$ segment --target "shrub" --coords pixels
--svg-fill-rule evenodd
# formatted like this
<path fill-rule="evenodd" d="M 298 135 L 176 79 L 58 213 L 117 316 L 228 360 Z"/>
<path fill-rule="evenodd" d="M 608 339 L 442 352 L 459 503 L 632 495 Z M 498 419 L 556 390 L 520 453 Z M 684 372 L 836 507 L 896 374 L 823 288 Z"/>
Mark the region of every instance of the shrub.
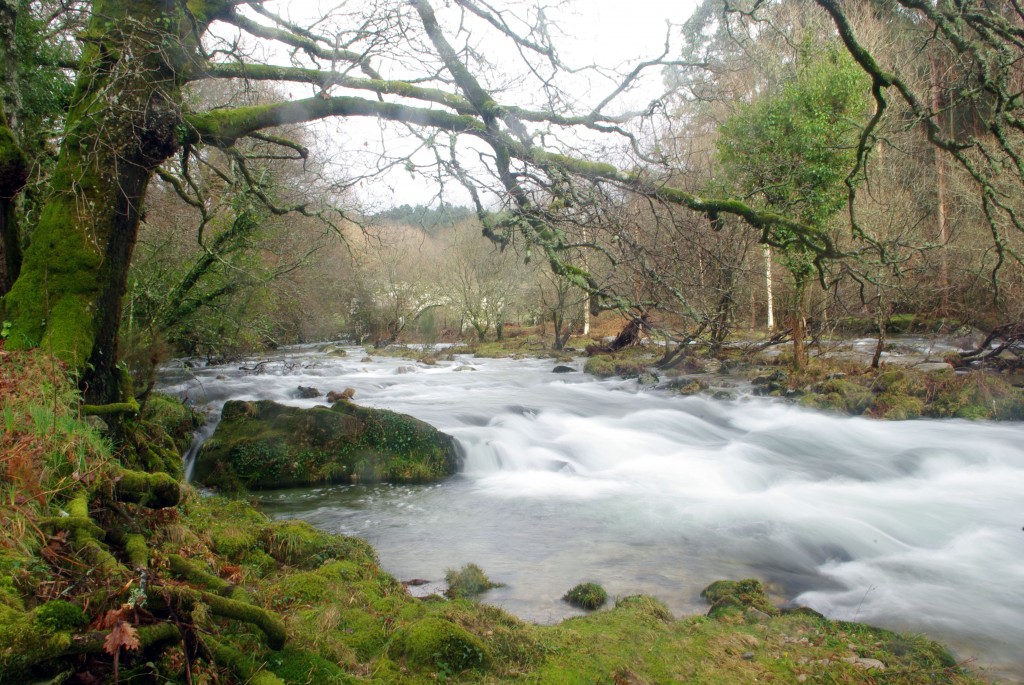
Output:
<path fill-rule="evenodd" d="M 563 596 L 563 600 L 574 606 L 582 609 L 591 610 L 597 609 L 607 601 L 607 594 L 603 587 L 596 583 L 590 582 L 585 582 L 577 585 L 571 589 Z"/>
<path fill-rule="evenodd" d="M 501 584 L 492 582 L 476 564 L 468 564 L 458 571 L 451 569 L 446 571 L 445 578 L 448 588 L 445 594 L 451 598 L 472 598 L 490 589 L 501 586 Z"/>

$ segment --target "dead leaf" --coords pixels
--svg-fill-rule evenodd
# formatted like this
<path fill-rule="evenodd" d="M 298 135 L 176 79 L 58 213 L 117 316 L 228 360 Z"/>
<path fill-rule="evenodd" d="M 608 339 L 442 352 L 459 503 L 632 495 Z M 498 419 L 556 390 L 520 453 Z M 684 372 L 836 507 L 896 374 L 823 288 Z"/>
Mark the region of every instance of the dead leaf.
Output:
<path fill-rule="evenodd" d="M 104 642 L 104 648 L 107 653 L 115 656 L 122 647 L 127 650 L 137 650 L 141 647 L 136 629 L 128 623 L 124 621 L 119 621 L 111 630 Z"/>
<path fill-rule="evenodd" d="M 98 629 L 102 630 L 114 627 L 118 622 L 122 622 L 127 616 L 128 612 L 123 607 L 113 610 L 108 610 L 98 622 Z"/>

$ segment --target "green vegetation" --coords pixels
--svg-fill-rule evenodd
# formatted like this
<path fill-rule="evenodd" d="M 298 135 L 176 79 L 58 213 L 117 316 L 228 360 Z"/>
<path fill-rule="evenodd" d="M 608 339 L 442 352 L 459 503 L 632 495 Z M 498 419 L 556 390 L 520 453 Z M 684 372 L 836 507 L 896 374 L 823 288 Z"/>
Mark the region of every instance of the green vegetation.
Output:
<path fill-rule="evenodd" d="M 601 607 L 608 600 L 607 593 L 603 587 L 596 583 L 590 582 L 586 582 L 577 585 L 570 589 L 562 599 L 575 607 L 588 610 L 593 610 Z"/>
<path fill-rule="evenodd" d="M 450 598 L 472 599 L 493 588 L 502 586 L 502 584 L 492 582 L 476 564 L 469 563 L 458 570 L 448 569 L 445 575 L 445 581 L 448 586 L 445 593 Z"/>

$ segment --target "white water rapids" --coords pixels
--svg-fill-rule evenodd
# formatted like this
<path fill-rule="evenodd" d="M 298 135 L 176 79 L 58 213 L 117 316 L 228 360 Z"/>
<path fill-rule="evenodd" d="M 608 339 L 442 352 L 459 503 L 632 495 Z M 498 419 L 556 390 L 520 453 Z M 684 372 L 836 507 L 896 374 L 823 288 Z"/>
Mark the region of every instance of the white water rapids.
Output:
<path fill-rule="evenodd" d="M 635 381 L 597 381 L 581 373 L 553 374 L 551 360 L 487 360 L 463 357 L 431 367 L 393 358 L 360 363 L 361 348 L 337 359 L 300 347 L 272 357 L 259 374 L 245 374 L 235 366 L 166 370 L 161 389 L 219 408 L 225 399 L 271 399 L 299 406 L 323 405 L 323 400 L 294 400 L 298 384 L 327 390 L 356 389 L 355 402 L 412 414 L 457 437 L 466 455 L 462 474 L 431 486 L 332 486 L 264 493 L 260 499 L 270 515 L 301 518 L 327 530 L 363 536 L 377 548 L 384 567 L 400 579 L 442 579 L 445 571 L 473 561 L 506 587 L 489 592 L 484 600 L 530 620 L 550 623 L 574 612 L 558 599 L 578 581 L 601 582 L 611 595 L 646 593 L 660 597 L 677 615 L 707 611 L 698 592 L 715 579 L 755 576 L 769 583 L 777 601 L 809 606 L 833 618 L 865 622 L 941 639 L 986 675 L 1024 683 L 1024 424 L 929 420 L 885 422 L 812 413 L 778 401 L 754 398 L 720 401 L 641 389 Z"/>

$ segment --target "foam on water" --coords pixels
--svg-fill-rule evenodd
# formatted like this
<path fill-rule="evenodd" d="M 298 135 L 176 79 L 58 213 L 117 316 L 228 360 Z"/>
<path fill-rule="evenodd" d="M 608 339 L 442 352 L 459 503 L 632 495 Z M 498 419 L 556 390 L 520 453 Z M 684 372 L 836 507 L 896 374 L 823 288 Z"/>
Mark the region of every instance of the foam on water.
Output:
<path fill-rule="evenodd" d="M 327 529 L 365 536 L 377 547 L 384 565 L 399 577 L 441 578 L 445 569 L 474 561 L 507 586 L 488 595 L 489 600 L 531 620 L 557 620 L 573 612 L 558 597 L 580 580 L 601 581 L 612 594 L 651 593 L 682 614 L 702 610 L 698 591 L 717 578 L 756 575 L 770 582 L 777 595 L 836 617 L 932 634 L 1011 681 L 1024 682 L 1019 648 L 1024 634 L 1024 425 L 958 421 L 883 422 L 813 413 L 782 403 L 752 398 L 721 402 L 639 389 L 634 381 L 596 381 L 581 374 L 552 375 L 550 361 L 460 359 L 430 367 L 392 358 L 360 363 L 361 349 L 340 360 L 305 351 L 269 360 L 260 376 L 222 367 L 167 373 L 165 388 L 218 408 L 227 398 L 270 399 L 311 407 L 322 401 L 294 399 L 297 385 L 313 385 L 324 391 L 353 386 L 358 403 L 414 414 L 457 437 L 466 456 L 463 474 L 443 484 L 425 487 L 327 487 L 265 494 L 265 506 L 278 516 L 299 516 Z M 468 364 L 477 371 L 454 371 Z"/>

